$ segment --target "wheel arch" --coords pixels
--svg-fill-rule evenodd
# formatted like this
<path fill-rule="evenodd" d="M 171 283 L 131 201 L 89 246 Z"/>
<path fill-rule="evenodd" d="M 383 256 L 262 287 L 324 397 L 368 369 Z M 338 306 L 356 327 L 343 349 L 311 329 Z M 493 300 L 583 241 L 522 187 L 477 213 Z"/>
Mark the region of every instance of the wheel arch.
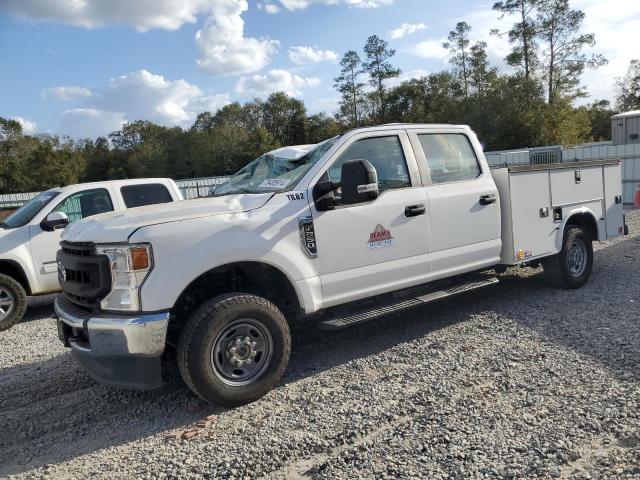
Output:
<path fill-rule="evenodd" d="M 583 228 L 590 236 L 593 241 L 599 241 L 599 229 L 597 219 L 592 211 L 583 207 L 583 208 L 569 212 L 561 230 L 562 234 L 556 240 L 557 251 L 561 251 L 565 233 L 572 226 L 577 226 Z"/>
<path fill-rule="evenodd" d="M 24 289 L 28 296 L 31 294 L 31 288 L 29 283 L 28 278 L 22 266 L 17 262 L 13 260 L 5 259 L 0 259 L 0 273 L 8 276 L 12 278 L 18 282 Z"/>
<path fill-rule="evenodd" d="M 301 314 L 303 310 L 300 294 L 296 289 L 295 285 L 281 269 L 267 263 L 256 261 L 242 261 L 229 263 L 215 267 L 203 273 L 191 282 L 180 294 L 173 307 L 169 328 L 169 343 L 175 344 L 176 335 L 194 310 L 205 301 L 216 295 L 227 293 L 238 292 L 254 294 L 265 298 L 275 304 L 290 322 Z"/>

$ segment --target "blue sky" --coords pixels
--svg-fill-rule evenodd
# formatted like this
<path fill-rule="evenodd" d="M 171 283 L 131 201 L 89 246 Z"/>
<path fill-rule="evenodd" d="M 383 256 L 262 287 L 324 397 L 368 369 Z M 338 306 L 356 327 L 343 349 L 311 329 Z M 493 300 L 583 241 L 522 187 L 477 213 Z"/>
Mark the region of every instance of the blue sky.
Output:
<path fill-rule="evenodd" d="M 231 101 L 265 97 L 274 90 L 283 90 L 304 100 L 311 112 L 333 112 L 338 99 L 331 80 L 338 72 L 337 60 L 347 49 L 361 50 L 368 35 L 377 34 L 388 40 L 397 51 L 394 63 L 402 69 L 404 79 L 447 68 L 446 52 L 439 46 L 456 22 L 464 19 L 472 25 L 471 39 L 488 41 L 491 60 L 505 70 L 502 60 L 509 48 L 505 40 L 488 35 L 491 28 L 507 28 L 513 19 L 500 20 L 489 2 L 474 0 L 241 0 L 0 0 L 0 59 L 4 68 L 0 81 L 0 116 L 19 119 L 27 131 L 70 135 L 75 137 L 103 135 L 120 127 L 125 120 L 148 119 L 162 124 L 188 126 L 200 110 L 213 110 Z M 640 3 L 636 0 L 572 0 L 572 5 L 587 12 L 584 30 L 595 33 L 598 44 L 594 50 L 607 56 L 611 62 L 599 71 L 585 74 L 584 81 L 593 97 L 612 99 L 614 78 L 624 74 L 631 58 L 640 57 L 637 34 L 640 29 Z"/>

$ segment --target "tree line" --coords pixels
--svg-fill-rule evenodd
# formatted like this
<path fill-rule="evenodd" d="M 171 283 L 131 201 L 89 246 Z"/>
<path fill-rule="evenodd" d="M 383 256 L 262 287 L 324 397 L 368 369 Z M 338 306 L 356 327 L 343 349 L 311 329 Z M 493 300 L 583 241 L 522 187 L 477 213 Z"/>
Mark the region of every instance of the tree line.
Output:
<path fill-rule="evenodd" d="M 558 144 L 566 145 L 610 139 L 610 116 L 619 111 L 640 109 L 640 60 L 633 60 L 626 75 L 616 81 L 616 107 L 604 99 L 577 108 L 574 101 L 588 94 L 579 81 L 585 70 L 597 68 L 607 63 L 604 57 L 585 53 L 595 42 L 594 34 L 581 33 L 585 13 L 571 8 L 568 0 L 502 0 L 493 5 L 496 15 L 514 19 L 508 31 L 491 31 L 492 35 L 506 37 L 513 48 L 505 60 L 509 67 L 506 72 L 489 62 L 486 42 L 472 41 L 473 27 L 465 22 L 456 23 L 443 46 L 449 53 L 449 69 L 400 82 L 402 71 L 392 63 L 396 52 L 385 40 L 375 35 L 368 38 L 361 53 L 351 49 L 344 54 L 334 83 L 341 101 L 333 117 L 323 113 L 310 115 L 303 101 L 280 92 L 242 104 L 232 103 L 215 112 L 202 112 L 189 128 L 168 127 L 141 120 L 128 123 L 106 137 L 79 140 L 51 135 L 24 135 L 17 121 L 0 118 L 0 191 L 4 193 L 42 190 L 53 186 L 86 181 L 154 176 L 166 176 L 176 179 L 231 174 L 264 152 L 286 145 L 316 143 L 355 127 L 394 122 L 444 123 L 467 124 L 472 127 L 487 151 Z"/>

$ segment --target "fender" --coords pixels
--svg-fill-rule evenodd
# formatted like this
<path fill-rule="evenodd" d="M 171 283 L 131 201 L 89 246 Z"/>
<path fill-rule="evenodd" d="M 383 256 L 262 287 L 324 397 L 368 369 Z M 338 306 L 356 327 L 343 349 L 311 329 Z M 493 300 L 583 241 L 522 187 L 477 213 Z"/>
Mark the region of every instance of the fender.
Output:
<path fill-rule="evenodd" d="M 593 211 L 590 208 L 583 206 L 578 207 L 562 210 L 563 218 L 562 222 L 558 225 L 558 231 L 562 233 L 557 236 L 555 242 L 556 252 L 560 252 L 562 250 L 564 238 L 564 233 L 568 224 L 573 223 L 583 226 L 583 218 L 589 218 L 597 234 L 593 240 L 596 241 L 603 241 L 603 232 L 604 230 Z M 571 220 L 577 216 L 582 216 L 580 222 L 572 222 Z"/>

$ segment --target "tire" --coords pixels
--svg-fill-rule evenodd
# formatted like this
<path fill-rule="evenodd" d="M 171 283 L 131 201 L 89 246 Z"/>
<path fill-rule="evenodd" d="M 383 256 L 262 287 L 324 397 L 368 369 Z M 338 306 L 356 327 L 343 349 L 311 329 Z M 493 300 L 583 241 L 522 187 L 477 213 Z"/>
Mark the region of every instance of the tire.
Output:
<path fill-rule="evenodd" d="M 291 348 L 291 336 L 287 321 L 278 308 L 266 299 L 251 294 L 231 293 L 214 297 L 200 306 L 189 318 L 180 335 L 177 348 L 178 365 L 182 377 L 189 388 L 204 400 L 222 406 L 233 407 L 253 402 L 263 396 L 278 384 L 287 366 Z"/>
<path fill-rule="evenodd" d="M 22 320 L 27 307 L 27 296 L 25 291 L 21 284 L 11 277 L 0 273 L 0 332 L 10 328 Z"/>
<path fill-rule="evenodd" d="M 592 240 L 588 232 L 581 227 L 575 226 L 569 226 L 566 231 L 564 237 L 562 250 L 556 255 L 546 258 L 543 262 L 544 274 L 548 281 L 554 286 L 565 289 L 577 289 L 583 286 L 588 280 L 591 274 L 593 265 L 593 255 Z"/>

